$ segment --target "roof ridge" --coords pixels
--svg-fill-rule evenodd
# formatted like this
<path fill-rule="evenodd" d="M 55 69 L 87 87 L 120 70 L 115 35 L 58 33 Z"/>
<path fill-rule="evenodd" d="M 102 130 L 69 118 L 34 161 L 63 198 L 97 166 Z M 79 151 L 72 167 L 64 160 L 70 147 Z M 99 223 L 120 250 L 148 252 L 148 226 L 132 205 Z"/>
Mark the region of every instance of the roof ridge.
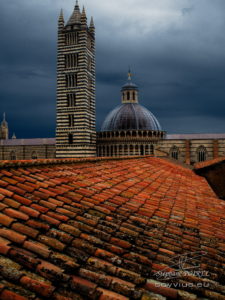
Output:
<path fill-rule="evenodd" d="M 221 157 L 215 158 L 214 159 L 205 161 L 203 162 L 199 162 L 194 164 L 194 169 L 196 170 L 204 168 L 211 167 L 213 165 L 215 165 L 221 163 L 223 161 L 225 161 L 225 156 Z"/>
<path fill-rule="evenodd" d="M 44 165 L 66 164 L 78 163 L 95 162 L 102 161 L 121 160 L 136 159 L 141 158 L 154 157 L 150 155 L 146 156 L 147 155 L 143 156 L 131 156 L 111 157 L 99 157 L 79 158 L 67 158 L 59 159 L 61 158 L 49 159 L 45 159 L 25 160 L 18 160 L 14 161 L 8 160 L 0 161 L 0 169 L 6 168 L 21 167 L 39 166 Z"/>

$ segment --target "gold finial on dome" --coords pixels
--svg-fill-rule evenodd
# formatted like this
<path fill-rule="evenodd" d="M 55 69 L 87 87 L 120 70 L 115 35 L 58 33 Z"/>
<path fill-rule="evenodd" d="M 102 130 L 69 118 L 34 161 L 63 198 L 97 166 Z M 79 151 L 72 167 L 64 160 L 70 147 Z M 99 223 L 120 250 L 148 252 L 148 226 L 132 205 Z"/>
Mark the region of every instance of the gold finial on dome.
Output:
<path fill-rule="evenodd" d="M 128 80 L 131 81 L 131 79 L 132 75 L 131 70 L 129 66 L 128 75 Z"/>

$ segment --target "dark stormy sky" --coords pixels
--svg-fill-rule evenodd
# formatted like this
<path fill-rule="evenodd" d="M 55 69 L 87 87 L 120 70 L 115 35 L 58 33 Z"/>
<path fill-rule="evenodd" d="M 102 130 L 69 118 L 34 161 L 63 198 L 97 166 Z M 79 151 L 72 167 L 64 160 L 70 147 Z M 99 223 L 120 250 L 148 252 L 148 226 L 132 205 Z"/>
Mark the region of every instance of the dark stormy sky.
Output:
<path fill-rule="evenodd" d="M 88 17 L 93 15 L 96 24 L 97 100 L 97 128 L 99 129 L 107 113 L 113 108 L 120 103 L 120 89 L 126 80 L 128 66 L 132 66 L 133 80 L 140 87 L 140 102 L 156 115 L 164 130 L 170 133 L 225 132 L 225 0 L 113 0 L 80 0 L 80 6 L 85 5 Z M 0 30 L 1 34 L 0 53 L 0 113 L 6 112 L 11 134 L 15 131 L 17 137 L 53 137 L 55 133 L 56 54 L 57 19 L 61 6 L 64 10 L 66 20 L 73 10 L 75 0 L 1 0 L 0 5 Z"/>

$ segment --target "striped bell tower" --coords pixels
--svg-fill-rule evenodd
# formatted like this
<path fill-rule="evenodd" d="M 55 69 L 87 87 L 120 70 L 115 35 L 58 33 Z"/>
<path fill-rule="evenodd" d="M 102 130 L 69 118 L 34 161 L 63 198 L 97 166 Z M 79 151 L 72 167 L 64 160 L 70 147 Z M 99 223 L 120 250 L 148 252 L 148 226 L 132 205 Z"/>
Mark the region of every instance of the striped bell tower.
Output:
<path fill-rule="evenodd" d="M 89 157 L 96 155 L 96 140 L 95 117 L 95 27 L 92 17 L 89 27 L 87 24 L 87 19 L 85 9 L 81 12 L 77 1 L 73 12 L 69 20 L 65 25 L 64 21 L 63 12 L 61 11 L 58 22 L 58 45 L 57 68 L 57 117 L 56 140 L 56 158 Z"/>

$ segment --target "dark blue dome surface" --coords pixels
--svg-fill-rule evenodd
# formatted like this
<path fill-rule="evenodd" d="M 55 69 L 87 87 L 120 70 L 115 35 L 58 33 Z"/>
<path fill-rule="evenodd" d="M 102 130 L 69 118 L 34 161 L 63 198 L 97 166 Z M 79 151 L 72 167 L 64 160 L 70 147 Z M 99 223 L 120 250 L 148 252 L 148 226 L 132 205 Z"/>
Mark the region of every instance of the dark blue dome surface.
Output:
<path fill-rule="evenodd" d="M 127 130 L 149 130 L 162 131 L 161 126 L 156 118 L 149 110 L 137 103 L 127 103 L 121 105 L 117 107 L 108 114 L 102 126 L 101 131 L 106 131 Z"/>

